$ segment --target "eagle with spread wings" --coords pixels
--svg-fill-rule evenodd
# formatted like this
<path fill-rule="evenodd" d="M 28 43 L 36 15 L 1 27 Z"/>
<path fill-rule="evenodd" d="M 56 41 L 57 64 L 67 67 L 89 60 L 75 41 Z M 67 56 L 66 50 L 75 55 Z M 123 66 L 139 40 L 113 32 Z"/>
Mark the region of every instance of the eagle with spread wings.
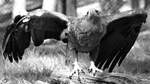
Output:
<path fill-rule="evenodd" d="M 46 39 L 52 39 L 61 40 L 63 37 L 63 30 L 64 32 L 66 28 L 67 30 L 67 17 L 64 15 L 60 13 L 54 12 L 50 12 L 45 10 L 40 9 L 36 10 L 28 13 L 30 14 L 23 16 L 20 15 L 16 16 L 12 23 L 9 25 L 8 26 L 5 33 L 2 46 L 3 51 L 3 55 L 5 59 L 7 58 L 11 61 L 9 62 L 13 62 L 13 60 L 17 62 L 22 59 L 22 57 L 26 48 L 28 48 L 32 40 L 34 45 L 36 46 L 40 46 L 44 41 Z"/>
<path fill-rule="evenodd" d="M 66 34 L 63 36 L 63 31 L 68 30 L 67 33 L 67 39 L 69 47 L 73 47 L 71 49 L 75 52 L 75 56 L 77 56 L 74 63 L 74 68 L 71 74 L 72 77 L 75 72 L 83 71 L 82 70 L 78 64 L 78 52 L 89 53 L 91 60 L 90 64 L 89 71 L 90 72 L 94 74 L 98 71 L 102 72 L 102 70 L 108 69 L 109 72 L 112 72 L 116 64 L 120 65 L 134 44 L 137 38 L 143 23 L 146 23 L 147 13 L 143 11 L 133 11 L 127 12 L 124 14 L 118 14 L 118 16 L 114 15 L 105 15 L 100 12 L 97 10 L 92 10 L 88 11 L 86 15 L 82 17 L 79 18 L 65 19 L 55 13 L 56 14 L 43 10 L 39 10 L 31 13 L 27 16 L 16 16 L 13 23 L 9 25 L 4 36 L 3 45 L 2 44 L 3 54 L 4 58 L 8 58 L 12 63 L 14 59 L 17 62 L 22 59 L 25 49 L 29 47 L 32 37 L 33 43 L 36 47 L 37 46 L 41 45 L 45 39 L 52 38 L 58 40 L 60 40 L 64 38 Z"/>
<path fill-rule="evenodd" d="M 78 62 L 78 52 L 87 53 L 89 53 L 90 59 L 91 59 L 90 64 L 88 71 L 94 75 L 97 71 L 98 71 L 102 72 L 103 70 L 108 69 L 109 72 L 112 72 L 117 63 L 119 65 L 120 65 L 134 44 L 137 38 L 143 23 L 145 23 L 146 22 L 147 14 L 146 12 L 142 10 L 130 11 L 116 15 L 105 15 L 100 12 L 101 11 L 95 10 L 91 10 L 87 12 L 87 14 L 82 17 L 71 19 L 70 19 L 68 27 L 68 43 L 73 51 L 74 51 L 74 55 L 76 56 L 74 64 L 74 68 L 71 74 L 71 78 L 72 77 L 74 73 L 78 73 L 84 71 L 79 67 Z"/>

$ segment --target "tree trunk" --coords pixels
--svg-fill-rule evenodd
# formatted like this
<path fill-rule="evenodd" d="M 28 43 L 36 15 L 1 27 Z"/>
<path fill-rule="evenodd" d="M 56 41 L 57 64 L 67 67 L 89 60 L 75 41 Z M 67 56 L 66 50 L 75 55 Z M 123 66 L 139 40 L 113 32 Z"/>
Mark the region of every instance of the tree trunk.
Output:
<path fill-rule="evenodd" d="M 76 13 L 77 5 L 77 0 L 67 0 L 67 15 L 70 16 L 77 16 L 77 11 Z"/>
<path fill-rule="evenodd" d="M 150 0 L 145 0 L 145 9 L 148 9 L 150 6 Z"/>
<path fill-rule="evenodd" d="M 5 2 L 5 0 L 0 0 L 0 6 L 4 4 Z"/>
<path fill-rule="evenodd" d="M 103 13 L 108 14 L 113 14 L 118 13 L 120 8 L 123 6 L 124 2 L 123 0 L 99 0 L 101 8 L 101 11 L 102 9 Z"/>
<path fill-rule="evenodd" d="M 13 18 L 18 15 L 26 15 L 27 14 L 26 7 L 26 0 L 14 0 L 13 11 L 13 17 L 12 15 Z"/>
<path fill-rule="evenodd" d="M 57 0 L 57 7 L 56 11 L 60 12 L 66 15 L 66 0 Z"/>
<path fill-rule="evenodd" d="M 140 4 L 139 5 L 139 0 L 131 0 L 131 5 L 132 9 L 138 9 Z"/>
<path fill-rule="evenodd" d="M 75 0 L 58 0 L 57 5 L 57 11 L 62 13 L 68 16 L 77 16 L 76 10 L 77 6 L 76 7 L 77 1 Z"/>
<path fill-rule="evenodd" d="M 56 6 L 57 0 L 43 0 L 43 4 L 42 9 L 50 11 L 55 11 L 56 10 Z"/>

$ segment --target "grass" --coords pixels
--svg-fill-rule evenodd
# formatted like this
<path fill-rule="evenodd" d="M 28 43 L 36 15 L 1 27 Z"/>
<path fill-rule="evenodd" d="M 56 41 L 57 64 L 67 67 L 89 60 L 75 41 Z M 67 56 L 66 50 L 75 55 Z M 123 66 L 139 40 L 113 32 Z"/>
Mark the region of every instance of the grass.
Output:
<path fill-rule="evenodd" d="M 55 80 L 51 79 L 52 74 L 54 78 L 54 76 L 61 76 L 63 73 L 65 77 L 67 73 L 68 75 L 70 71 L 70 69 L 65 64 L 66 59 L 65 54 L 63 54 L 64 51 L 58 47 L 64 47 L 64 45 L 59 42 L 53 45 L 47 46 L 49 45 L 43 45 L 39 47 L 35 48 L 34 49 L 31 45 L 26 51 L 23 57 L 23 60 L 18 63 L 18 64 L 14 62 L 15 63 L 10 63 L 7 59 L 5 62 L 3 75 L 6 76 L 15 78 L 19 79 L 21 78 L 32 83 L 38 80 L 49 82 L 47 81 L 55 82 L 53 81 Z M 61 46 L 59 45 L 60 43 L 61 45 Z"/>
<path fill-rule="evenodd" d="M 34 83 L 36 84 L 41 83 L 60 84 L 68 84 L 71 82 L 67 79 L 65 78 L 70 72 L 72 68 L 72 62 L 74 58 L 71 52 L 67 52 L 70 54 L 66 55 L 66 45 L 61 42 L 52 41 L 52 42 L 45 44 L 42 45 L 38 47 L 33 47 L 32 43 L 30 47 L 25 52 L 24 57 L 23 55 L 23 60 L 18 63 L 11 63 L 7 60 L 4 61 L 0 55 L 0 67 L 4 67 L 0 69 L 1 75 L 0 80 L 1 78 L 1 81 L 7 80 L 7 83 L 10 82 L 14 84 L 16 84 L 19 82 L 27 84 Z M 149 33 L 147 34 L 142 36 L 141 35 L 137 41 L 140 46 L 139 48 L 136 44 L 134 47 L 133 47 L 121 66 L 115 68 L 114 72 L 126 74 L 130 75 L 128 76 L 124 76 L 127 78 L 121 77 L 124 75 L 118 76 L 113 76 L 107 79 L 112 80 L 114 81 L 112 82 L 119 82 L 119 80 L 126 82 L 125 81 L 133 80 L 134 76 L 137 81 L 142 81 L 144 80 L 149 81 L 144 83 L 143 82 L 140 84 L 149 84 L 150 80 L 149 75 L 150 77 L 150 57 L 148 53 L 149 53 L 149 49 L 148 46 L 150 45 L 149 43 L 150 35 Z M 89 61 L 87 60 L 83 60 L 88 57 L 87 56 L 83 56 L 83 54 L 80 54 L 81 60 L 80 58 L 80 62 L 84 62 L 83 64 L 81 63 L 81 66 L 86 66 Z M 0 39 L 1 38 L 2 39 L 3 37 L 4 31 L 1 31 Z M 1 39 L 0 41 L 2 44 L 2 41 Z M 146 45 L 145 43 L 146 41 Z"/>
<path fill-rule="evenodd" d="M 3 77 L 2 75 L 1 78 L 2 81 L 5 76 L 5 79 L 9 80 L 13 80 L 14 83 L 17 79 L 17 83 L 20 82 L 25 82 L 28 84 L 27 82 L 31 83 L 40 82 L 50 83 L 51 84 L 52 81 L 54 84 L 58 82 L 60 82 L 58 84 L 61 82 L 68 84 L 68 80 L 67 82 L 66 79 L 63 80 L 58 78 L 60 77 L 61 78 L 65 77 L 64 78 L 69 74 L 72 68 L 72 62 L 74 58 L 71 53 L 72 52 L 67 52 L 70 54 L 66 55 L 65 50 L 66 52 L 66 45 L 61 42 L 52 41 L 52 42 L 44 44 L 38 47 L 33 47 L 33 43 L 28 49 L 27 48 L 23 57 L 23 60 L 18 63 L 11 63 L 7 60 L 4 61 L 0 55 L 1 64 L 0 62 L 0 67 L 3 67 L 3 69 L 0 69 L 1 73 L 3 73 Z M 148 54 L 144 52 L 148 52 L 148 50 L 142 48 L 147 48 L 148 44 L 144 44 L 143 46 L 143 42 L 149 42 L 148 37 L 150 36 L 144 35 L 144 36 L 140 36 L 138 41 L 137 39 L 138 44 L 139 42 L 140 47 L 136 46 L 133 48 L 132 49 L 123 63 L 120 67 L 116 67 L 114 71 L 118 73 L 118 72 L 121 73 L 129 74 L 138 78 L 143 78 L 149 80 L 150 72 L 149 67 L 150 69 L 150 58 Z M 85 63 L 81 64 L 84 66 L 88 64 L 84 64 L 90 61 L 87 60 L 85 60 L 83 59 L 88 57 L 87 56 L 83 57 L 83 55 L 84 54 L 80 54 L 83 58 L 79 61 L 81 62 L 85 61 Z M 119 78 L 121 79 L 115 78 L 115 80 L 124 80 L 125 82 L 124 78 Z M 0 36 L 0 37 L 1 38 L 3 38 L 3 30 Z M 2 40 L 0 41 L 1 43 L 2 41 Z"/>
<path fill-rule="evenodd" d="M 67 63 L 68 60 L 72 60 L 74 58 L 71 58 L 71 54 L 70 54 L 67 56 L 65 52 L 66 47 L 65 47 L 66 45 L 60 42 L 56 42 L 56 43 L 45 44 L 38 47 L 33 47 L 33 45 L 30 46 L 25 52 L 24 57 L 23 55 L 23 60 L 18 63 L 18 64 L 14 62 L 15 63 L 11 63 L 7 60 L 2 62 L 6 65 L 2 66 L 6 68 L 4 68 L 3 76 L 5 76 L 5 80 L 13 80 L 8 82 L 14 82 L 15 84 L 19 82 L 27 84 L 34 83 L 32 84 L 41 83 L 60 84 L 70 84 L 70 81 L 66 80 L 65 77 L 70 73 L 72 65 L 72 61 L 69 61 L 69 63 Z M 141 78 L 143 77 L 148 80 L 148 76 L 150 72 L 149 67 L 150 69 L 150 65 L 149 61 L 150 61 L 148 54 L 147 56 L 137 56 L 137 54 L 132 53 L 138 50 L 135 47 L 129 54 L 121 66 L 122 67 L 117 67 L 115 71 L 118 72 L 122 73 L 131 74 L 137 77 L 137 78 Z M 124 81 L 134 80 L 132 79 L 134 78 L 126 76 L 127 78 L 116 76 L 110 76 L 109 80 L 116 80 L 116 82 L 119 82 L 119 80 Z M 59 78 L 64 78 L 63 81 Z"/>

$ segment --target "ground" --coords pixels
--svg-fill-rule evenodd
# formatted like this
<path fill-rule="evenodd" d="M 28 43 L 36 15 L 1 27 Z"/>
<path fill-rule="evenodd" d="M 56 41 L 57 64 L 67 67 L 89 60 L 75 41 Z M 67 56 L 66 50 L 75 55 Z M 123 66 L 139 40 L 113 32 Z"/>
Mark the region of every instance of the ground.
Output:
<path fill-rule="evenodd" d="M 11 63 L 7 60 L 3 60 L 2 64 L 3 74 L 2 74 L 0 83 L 5 84 L 80 84 L 80 82 L 76 79 L 79 77 L 75 76 L 74 75 L 73 79 L 69 79 L 68 76 L 71 71 L 73 66 L 71 62 L 75 59 L 74 58 L 69 50 L 67 56 L 65 52 L 66 50 L 66 44 L 65 44 L 61 42 L 54 43 L 50 42 L 49 44 L 41 45 L 40 47 L 36 47 L 36 48 L 31 45 L 30 48 L 27 49 L 24 55 L 23 60 L 18 63 Z M 85 73 L 80 75 L 81 79 L 81 83 L 86 84 L 94 84 L 92 83 L 96 82 L 96 84 L 124 84 L 122 83 L 129 84 L 149 84 L 150 80 L 145 75 L 145 79 L 144 76 L 136 74 L 137 75 L 121 73 L 114 72 L 116 73 L 97 73 L 97 76 L 95 77 L 91 76 L 87 71 L 87 69 L 89 66 L 89 59 L 86 59 L 86 63 L 85 60 L 86 56 L 87 58 L 87 54 L 84 55 L 80 54 L 80 66 L 84 69 Z M 84 58 L 84 62 L 83 60 Z"/>

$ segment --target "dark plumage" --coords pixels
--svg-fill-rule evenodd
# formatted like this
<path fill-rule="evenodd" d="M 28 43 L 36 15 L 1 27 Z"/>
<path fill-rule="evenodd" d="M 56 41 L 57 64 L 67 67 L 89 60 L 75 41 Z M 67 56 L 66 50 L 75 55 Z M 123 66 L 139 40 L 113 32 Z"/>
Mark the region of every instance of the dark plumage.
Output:
<path fill-rule="evenodd" d="M 119 18 L 111 20 L 109 19 L 114 17 L 112 16 L 108 16 L 102 15 L 99 11 L 95 10 L 91 10 L 93 11 L 89 11 L 86 15 L 81 18 L 72 19 L 69 25 L 69 31 L 68 38 L 69 43 L 75 52 L 91 53 L 90 54 L 91 61 L 93 61 L 98 68 L 103 70 L 108 69 L 111 73 L 114 68 L 116 64 L 120 65 L 133 45 L 136 40 L 141 28 L 142 25 L 145 21 L 146 23 L 147 13 L 145 12 L 140 10 L 136 11 L 130 11 L 130 13 L 128 14 L 122 14 L 118 15 Z M 121 18 L 120 15 L 123 15 Z"/>
<path fill-rule="evenodd" d="M 106 25 L 107 29 L 107 32 L 103 38 L 100 43 L 98 55 L 98 59 L 97 57 L 96 62 L 95 64 L 99 67 L 97 68 L 104 69 L 102 70 L 108 69 L 109 72 L 112 72 L 116 64 L 118 63 L 119 66 L 127 55 L 130 50 L 134 44 L 137 38 L 143 23 L 147 22 L 146 21 L 147 16 L 146 12 L 137 11 L 133 11 L 132 13 L 126 16 L 122 17 L 121 17 L 110 22 Z"/>
<path fill-rule="evenodd" d="M 13 58 L 17 63 L 19 59 L 22 59 L 22 57 L 26 48 L 29 47 L 31 40 L 32 37 L 33 43 L 36 46 L 40 46 L 46 38 L 47 39 L 51 39 L 62 40 L 60 39 L 64 37 L 61 35 L 63 31 L 67 28 L 67 18 L 65 17 L 66 19 L 64 19 L 64 17 L 58 15 L 58 16 L 50 12 L 43 10 L 37 10 L 33 12 L 28 13 L 30 14 L 26 16 L 21 16 L 19 15 L 15 17 L 14 22 L 7 27 L 6 33 L 5 33 L 2 47 L 3 51 L 3 54 L 5 58 L 8 57 L 11 62 L 13 62 Z"/>
<path fill-rule="evenodd" d="M 7 27 L 6 33 L 5 33 L 2 47 L 3 51 L 3 55 L 5 58 L 8 57 L 11 63 L 12 61 L 13 63 L 13 58 L 17 63 L 19 59 L 22 59 L 22 55 L 23 55 L 25 49 L 29 46 L 30 42 L 31 35 L 30 32 L 26 32 L 25 30 L 20 27 L 19 29 L 18 26 L 20 25 L 16 25 L 19 20 L 19 18 L 23 18 L 21 16 L 17 16 L 14 20 L 14 23 L 13 23 Z"/>

